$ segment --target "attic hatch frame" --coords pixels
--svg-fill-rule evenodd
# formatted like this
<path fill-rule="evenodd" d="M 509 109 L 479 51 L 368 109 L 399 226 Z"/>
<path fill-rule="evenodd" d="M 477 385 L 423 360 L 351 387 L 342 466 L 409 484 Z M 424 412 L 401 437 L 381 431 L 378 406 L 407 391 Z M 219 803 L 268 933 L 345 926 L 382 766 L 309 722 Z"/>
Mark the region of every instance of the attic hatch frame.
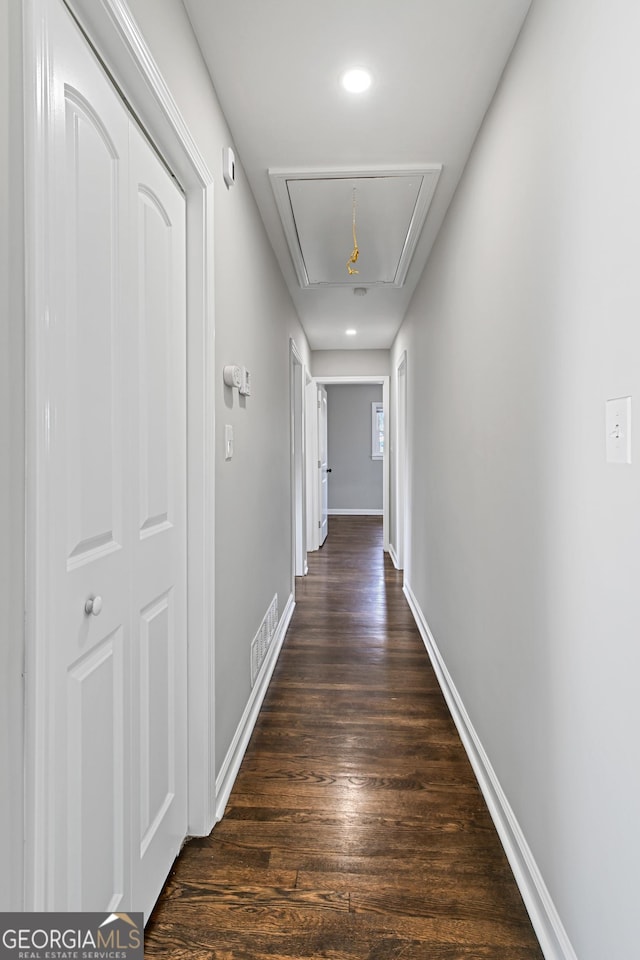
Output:
<path fill-rule="evenodd" d="M 268 173 L 299 286 L 304 289 L 317 289 L 350 286 L 351 277 L 346 277 L 344 281 L 336 282 L 325 281 L 313 282 L 309 278 L 301 246 L 288 187 L 289 181 L 312 180 L 356 180 L 360 179 L 420 177 L 421 182 L 393 282 L 383 281 L 369 282 L 367 286 L 402 287 L 404 283 L 426 220 L 442 169 L 442 163 L 425 163 L 393 166 L 376 166 L 353 168 L 340 168 L 330 167 L 310 169 L 269 168 Z"/>

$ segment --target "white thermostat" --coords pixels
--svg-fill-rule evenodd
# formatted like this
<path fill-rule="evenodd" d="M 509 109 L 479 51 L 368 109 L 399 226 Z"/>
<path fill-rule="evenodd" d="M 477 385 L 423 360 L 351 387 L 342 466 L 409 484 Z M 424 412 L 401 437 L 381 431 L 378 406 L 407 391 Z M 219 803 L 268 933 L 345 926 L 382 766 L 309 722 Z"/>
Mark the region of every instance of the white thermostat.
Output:
<path fill-rule="evenodd" d="M 226 365 L 223 372 L 224 382 L 227 386 L 241 390 L 243 383 L 243 375 L 242 370 L 244 369 L 237 365 Z"/>

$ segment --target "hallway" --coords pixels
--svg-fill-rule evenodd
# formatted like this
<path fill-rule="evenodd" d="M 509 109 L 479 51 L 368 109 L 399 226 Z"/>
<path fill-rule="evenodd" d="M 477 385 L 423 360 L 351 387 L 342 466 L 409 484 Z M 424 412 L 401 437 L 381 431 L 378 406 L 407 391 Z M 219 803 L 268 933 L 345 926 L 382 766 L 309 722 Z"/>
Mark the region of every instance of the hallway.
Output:
<path fill-rule="evenodd" d="M 542 956 L 504 854 L 402 592 L 402 577 L 382 551 L 382 526 L 378 518 L 332 517 L 324 549 L 309 555 L 309 576 L 297 582 L 297 606 L 273 678 L 223 819 L 208 838 L 191 840 L 185 847 L 146 929 L 146 957 L 206 957 L 229 960 L 328 957 L 343 960 L 463 960 L 539 960 Z"/>

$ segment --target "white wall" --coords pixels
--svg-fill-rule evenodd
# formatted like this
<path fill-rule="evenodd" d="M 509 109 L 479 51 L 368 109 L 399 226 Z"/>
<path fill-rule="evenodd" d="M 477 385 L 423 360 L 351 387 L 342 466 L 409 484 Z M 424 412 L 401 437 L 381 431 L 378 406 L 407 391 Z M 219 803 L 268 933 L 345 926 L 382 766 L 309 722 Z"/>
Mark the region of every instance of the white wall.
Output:
<path fill-rule="evenodd" d="M 408 351 L 412 538 L 410 584 L 525 836 L 579 960 L 625 960 L 638 954 L 637 900 L 640 853 L 638 733 L 640 729 L 640 433 L 634 424 L 633 466 L 605 463 L 605 399 L 632 394 L 636 415 L 640 401 L 640 297 L 638 239 L 640 200 L 640 57 L 640 5 L 623 0 L 536 0 L 482 129 L 442 233 L 393 349 L 393 369 L 403 349 Z"/>
<path fill-rule="evenodd" d="M 0 394 L 0 838 L 0 910 L 20 909 L 22 905 L 22 826 L 23 822 L 22 775 L 22 670 L 24 591 L 24 438 L 24 333 L 22 291 L 22 149 L 20 70 L 20 5 L 10 0 L 0 0 L 0 212 Z"/>
<path fill-rule="evenodd" d="M 329 510 L 362 510 L 369 509 L 381 512 L 383 507 L 383 459 L 371 459 L 371 403 L 377 401 L 382 402 L 382 385 L 368 384 L 327 384 L 328 461 L 332 471 L 329 478 Z"/>
<path fill-rule="evenodd" d="M 355 350 L 313 351 L 311 355 L 311 365 L 313 377 L 346 376 L 388 376 L 390 372 L 389 367 L 390 355 L 388 350 Z"/>
<path fill-rule="evenodd" d="M 217 458 L 216 473 L 216 766 L 220 770 L 250 695 L 250 644 L 275 593 L 283 610 L 291 591 L 291 535 L 289 413 L 289 337 L 293 335 L 306 363 L 309 357 L 308 347 L 246 181 L 239 156 L 236 152 L 236 185 L 228 190 L 222 180 L 222 149 L 232 141 L 181 0 L 130 0 L 130 7 L 207 164 L 215 175 L 215 306 L 217 383 L 216 404 Z M 222 383 L 222 367 L 229 362 L 247 365 L 252 375 L 252 396 L 244 401 Z M 223 461 L 224 424 L 234 427 L 235 449 L 233 460 Z"/>

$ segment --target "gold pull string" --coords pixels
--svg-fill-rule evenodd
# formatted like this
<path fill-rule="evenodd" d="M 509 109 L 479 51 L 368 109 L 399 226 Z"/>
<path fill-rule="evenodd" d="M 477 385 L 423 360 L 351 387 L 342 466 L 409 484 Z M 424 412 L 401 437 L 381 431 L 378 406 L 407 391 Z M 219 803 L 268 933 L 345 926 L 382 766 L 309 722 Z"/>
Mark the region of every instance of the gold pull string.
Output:
<path fill-rule="evenodd" d="M 356 188 L 353 189 L 352 214 L 352 227 L 353 243 L 354 245 L 352 253 L 346 264 L 349 275 L 359 274 L 359 271 L 350 265 L 357 262 L 359 255 L 356 232 Z"/>

